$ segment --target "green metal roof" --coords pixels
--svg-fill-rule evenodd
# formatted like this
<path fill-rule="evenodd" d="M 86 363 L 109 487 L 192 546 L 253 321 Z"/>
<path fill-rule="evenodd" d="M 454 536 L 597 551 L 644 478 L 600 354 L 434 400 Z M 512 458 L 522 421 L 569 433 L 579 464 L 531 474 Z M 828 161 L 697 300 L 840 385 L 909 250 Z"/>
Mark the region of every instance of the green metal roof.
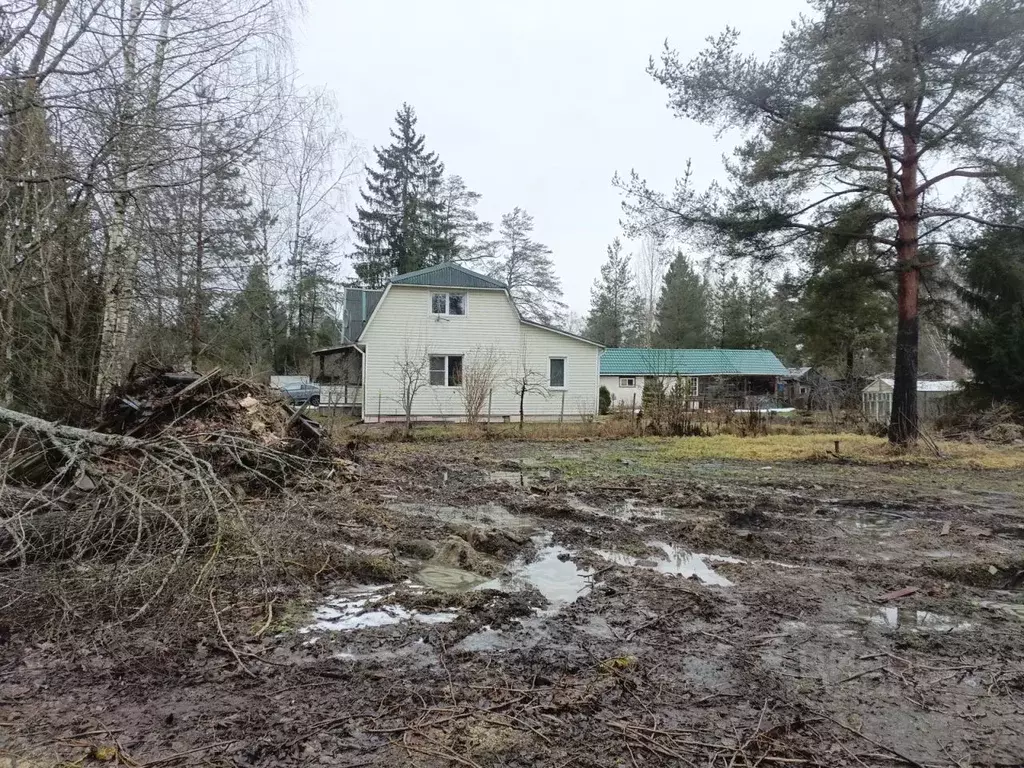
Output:
<path fill-rule="evenodd" d="M 664 349 L 617 348 L 605 350 L 601 357 L 600 375 L 673 375 L 698 376 L 733 375 L 762 376 L 786 376 L 787 370 L 772 352 L 765 350 L 711 349 Z"/>
<path fill-rule="evenodd" d="M 439 287 L 451 287 L 505 290 L 506 286 L 501 282 L 451 262 L 445 262 L 440 264 L 416 271 L 396 276 L 390 280 L 391 284 Z"/>

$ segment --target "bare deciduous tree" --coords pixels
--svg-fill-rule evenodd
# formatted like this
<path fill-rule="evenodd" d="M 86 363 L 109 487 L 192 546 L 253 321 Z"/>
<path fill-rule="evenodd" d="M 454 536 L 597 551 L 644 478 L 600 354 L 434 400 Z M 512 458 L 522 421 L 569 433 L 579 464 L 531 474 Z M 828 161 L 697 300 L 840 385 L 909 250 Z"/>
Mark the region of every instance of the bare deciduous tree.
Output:
<path fill-rule="evenodd" d="M 525 417 L 525 399 L 528 394 L 539 394 L 546 398 L 549 394 L 547 386 L 547 379 L 544 373 L 531 367 L 527 356 L 524 352 L 520 357 L 516 368 L 507 380 L 508 385 L 518 399 L 519 405 L 519 430 L 523 429 Z"/>
<path fill-rule="evenodd" d="M 405 417 L 405 427 L 407 432 L 411 432 L 412 424 L 412 415 L 416 397 L 419 392 L 429 382 L 429 358 L 425 347 L 414 347 L 407 342 L 396 358 L 392 367 L 388 374 L 399 386 L 399 395 L 397 399 L 403 410 Z"/>
<path fill-rule="evenodd" d="M 634 268 L 638 301 L 636 321 L 636 340 L 639 345 L 645 347 L 652 347 L 657 324 L 657 310 L 665 275 L 670 259 L 669 255 L 652 235 L 648 234 L 643 239 L 640 247 L 634 256 Z"/>

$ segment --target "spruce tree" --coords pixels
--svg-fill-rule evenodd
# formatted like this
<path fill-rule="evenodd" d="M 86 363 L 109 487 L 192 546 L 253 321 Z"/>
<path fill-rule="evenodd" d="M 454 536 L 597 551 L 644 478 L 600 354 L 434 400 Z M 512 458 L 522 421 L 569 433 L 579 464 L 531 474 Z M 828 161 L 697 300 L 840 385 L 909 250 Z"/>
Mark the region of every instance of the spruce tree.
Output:
<path fill-rule="evenodd" d="M 665 276 L 663 289 L 658 305 L 658 322 L 655 345 L 662 348 L 703 348 L 709 346 L 709 322 L 710 306 L 707 280 L 694 269 L 684 252 L 679 251 L 671 263 Z"/>
<path fill-rule="evenodd" d="M 638 300 L 628 254 L 622 253 L 622 242 L 616 237 L 607 249 L 607 259 L 601 268 L 601 276 L 595 282 L 591 292 L 591 307 L 587 323 L 587 337 L 610 348 L 632 346 L 636 340 L 636 314 L 638 307 Z"/>
<path fill-rule="evenodd" d="M 951 329 L 953 351 L 973 372 L 973 378 L 968 385 L 969 391 L 990 403 L 1006 402 L 1024 410 L 1024 232 L 1009 230 L 1001 230 L 983 235 L 973 242 L 965 255 L 959 295 L 967 310 L 965 318 Z"/>
<path fill-rule="evenodd" d="M 354 262 L 356 275 L 367 286 L 380 287 L 393 275 L 414 271 L 445 260 L 450 254 L 448 227 L 444 221 L 441 201 L 444 167 L 435 153 L 426 151 L 425 136 L 417 132 L 415 111 L 408 103 L 396 113 L 396 125 L 391 130 L 392 144 L 383 148 L 374 148 L 377 168 L 367 168 L 366 188 L 362 193 L 363 204 L 357 207 L 357 217 L 351 221 L 357 240 Z"/>

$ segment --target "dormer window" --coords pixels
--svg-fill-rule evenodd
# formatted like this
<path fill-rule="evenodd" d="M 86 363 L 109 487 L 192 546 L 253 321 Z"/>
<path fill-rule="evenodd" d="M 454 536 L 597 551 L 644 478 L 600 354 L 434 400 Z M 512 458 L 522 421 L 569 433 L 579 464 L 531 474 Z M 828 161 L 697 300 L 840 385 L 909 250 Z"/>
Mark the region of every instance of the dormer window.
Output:
<path fill-rule="evenodd" d="M 431 310 L 433 315 L 442 315 L 461 316 L 466 314 L 466 294 L 462 293 L 433 293 L 431 299 Z"/>

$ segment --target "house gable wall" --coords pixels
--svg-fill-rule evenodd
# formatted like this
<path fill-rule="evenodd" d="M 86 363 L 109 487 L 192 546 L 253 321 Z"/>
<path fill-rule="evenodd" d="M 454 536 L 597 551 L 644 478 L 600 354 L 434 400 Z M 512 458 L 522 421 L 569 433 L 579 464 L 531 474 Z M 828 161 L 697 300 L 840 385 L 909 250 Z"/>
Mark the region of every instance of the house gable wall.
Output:
<path fill-rule="evenodd" d="M 596 413 L 599 347 L 540 328 L 524 325 L 505 291 L 477 289 L 447 289 L 467 294 L 467 310 L 465 316 L 436 316 L 431 313 L 431 294 L 445 289 L 391 284 L 360 340 L 365 346 L 365 388 L 363 418 L 368 421 L 404 419 L 401 378 L 397 365 L 407 357 L 424 362 L 425 376 L 429 376 L 426 361 L 431 355 L 462 355 L 467 372 L 480 357 L 493 356 L 497 363 L 490 405 L 492 419 L 518 418 L 519 404 L 512 381 L 522 369 L 532 372 L 531 379 L 544 387 L 544 391 L 527 394 L 524 406 L 528 419 L 557 419 L 562 410 L 563 390 L 547 390 L 549 357 L 566 357 L 565 418 L 575 418 Z M 465 405 L 460 388 L 430 385 L 428 380 L 414 398 L 413 417 L 458 420 L 465 418 Z"/>

